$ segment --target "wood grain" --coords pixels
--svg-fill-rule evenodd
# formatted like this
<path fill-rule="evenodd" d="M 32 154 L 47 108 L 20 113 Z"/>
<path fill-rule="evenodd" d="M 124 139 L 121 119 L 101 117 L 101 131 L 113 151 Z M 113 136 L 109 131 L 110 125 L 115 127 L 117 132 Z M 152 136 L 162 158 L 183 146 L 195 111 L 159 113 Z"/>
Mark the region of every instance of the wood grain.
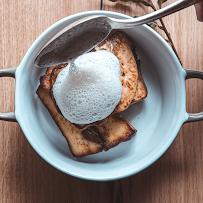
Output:
<path fill-rule="evenodd" d="M 66 175 L 47 164 L 30 146 L 17 123 L 0 121 L 0 202 L 4 203 L 41 202 L 70 202 L 79 203 L 90 202 L 129 203 L 133 202 L 144 203 L 161 203 L 165 202 L 176 203 L 203 203 L 203 129 L 202 122 L 184 124 L 175 140 L 169 149 L 160 159 L 147 169 L 131 177 L 120 180 L 108 182 L 94 182 L 82 180 Z M 35 39 L 47 28 L 52 24 L 66 16 L 83 11 L 100 9 L 100 0 L 52 0 L 48 1 L 44 0 L 0 0 L 0 53 L 1 69 L 17 67 L 26 52 Z M 197 22 L 194 7 L 190 7 L 164 19 L 181 59 L 184 68 L 203 71 L 203 23 Z M 186 80 L 187 94 L 187 112 L 198 112 L 203 110 L 203 85 L 202 81 L 196 79 Z M 0 78 L 0 112 L 8 112 L 14 110 L 14 95 L 15 83 L 14 79 L 6 78 Z M 152 11 L 142 5 L 137 5 L 131 2 L 119 2 L 115 3 L 103 0 L 103 9 L 120 12 L 133 16 L 138 16 Z M 158 31 L 161 35 L 165 38 L 163 31 Z M 167 4 L 174 2 L 174 0 L 168 0 Z"/>

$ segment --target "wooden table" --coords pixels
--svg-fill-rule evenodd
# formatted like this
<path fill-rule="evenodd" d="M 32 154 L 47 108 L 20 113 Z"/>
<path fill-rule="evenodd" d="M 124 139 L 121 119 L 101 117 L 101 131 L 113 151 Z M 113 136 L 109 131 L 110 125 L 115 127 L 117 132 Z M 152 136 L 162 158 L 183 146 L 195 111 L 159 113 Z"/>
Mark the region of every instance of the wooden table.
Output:
<path fill-rule="evenodd" d="M 44 161 L 31 147 L 22 132 L 18 124 L 0 120 L 0 202 L 5 203 L 51 202 L 90 203 L 102 203 L 106 202 L 119 203 L 129 203 L 133 202 L 142 203 L 163 203 L 167 202 L 176 203 L 203 203 L 203 129 L 202 122 L 184 124 L 173 144 L 163 156 L 151 166 L 140 173 L 124 179 L 110 182 L 94 182 L 78 179 L 65 174 L 57 170 Z M 12 0 L 0 0 L 0 53 L 1 69 L 17 67 L 28 49 L 33 42 L 44 30 L 57 21 L 69 15 L 79 12 L 90 10 L 100 10 L 100 0 L 20 0 L 16 1 Z M 164 19 L 164 21 L 170 33 L 181 59 L 184 68 L 203 71 L 203 23 L 197 22 L 194 7 L 191 7 Z M 203 110 L 203 82 L 197 79 L 193 79 L 186 82 L 187 90 L 187 112 L 198 112 Z M 0 112 L 9 112 L 14 110 L 14 91 L 15 83 L 14 79 L 8 78 L 0 78 Z M 116 11 L 133 16 L 143 15 L 151 10 L 141 5 L 137 5 L 131 2 L 126 3 L 120 2 L 114 3 L 104 0 L 102 9 Z M 167 4 L 171 3 L 175 0 L 168 0 Z M 159 31 L 160 34 L 165 37 L 163 32 Z"/>

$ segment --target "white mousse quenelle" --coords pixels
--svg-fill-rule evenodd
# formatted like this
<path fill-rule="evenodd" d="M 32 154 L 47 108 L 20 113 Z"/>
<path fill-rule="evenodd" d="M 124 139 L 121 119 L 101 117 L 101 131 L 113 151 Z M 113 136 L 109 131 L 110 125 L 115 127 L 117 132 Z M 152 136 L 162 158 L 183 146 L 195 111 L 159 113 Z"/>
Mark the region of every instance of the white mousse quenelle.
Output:
<path fill-rule="evenodd" d="M 120 81 L 120 66 L 119 61 L 114 54 L 104 50 L 99 50 L 101 51 L 87 53 L 80 56 L 75 60 L 69 63 L 58 75 L 53 87 L 53 94 L 57 104 L 61 112 L 66 119 L 73 123 L 78 124 L 87 124 L 95 122 L 104 119 L 112 113 L 119 102 L 121 98 L 122 89 L 122 85 Z"/>

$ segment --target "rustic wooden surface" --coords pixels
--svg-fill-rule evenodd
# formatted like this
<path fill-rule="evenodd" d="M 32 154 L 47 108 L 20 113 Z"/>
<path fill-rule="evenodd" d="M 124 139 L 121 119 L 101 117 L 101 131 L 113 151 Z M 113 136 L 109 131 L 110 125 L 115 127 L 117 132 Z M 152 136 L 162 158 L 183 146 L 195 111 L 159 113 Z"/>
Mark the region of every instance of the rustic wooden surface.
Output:
<path fill-rule="evenodd" d="M 4 203 L 41 202 L 72 202 L 76 203 L 83 202 L 93 203 L 97 202 L 128 203 L 134 202 L 143 203 L 161 203 L 165 202 L 176 203 L 203 203 L 203 122 L 184 124 L 174 142 L 167 152 L 155 163 L 145 170 L 131 177 L 116 181 L 108 182 L 94 182 L 82 180 L 64 174 L 46 163 L 30 146 L 17 123 L 0 121 L 0 202 Z M 52 24 L 57 21 L 68 15 L 83 11 L 100 9 L 100 0 L 20 0 L 16 1 L 12 0 L 0 0 L 0 53 L 1 69 L 17 67 L 30 46 L 39 35 Z M 203 71 L 203 23 L 197 22 L 194 7 L 192 7 L 164 19 L 164 21 L 170 32 L 181 59 L 184 68 Z M 197 79 L 193 79 L 186 82 L 187 90 L 187 108 L 188 112 L 198 112 L 203 110 L 203 82 Z M 8 112 L 14 110 L 14 89 L 15 83 L 14 79 L 8 78 L 0 78 L 0 112 Z M 103 9 L 125 13 L 131 16 L 141 15 L 152 11 L 143 6 L 138 6 L 132 3 L 126 3 L 120 2 L 114 3 L 104 0 L 103 3 Z M 168 4 L 175 0 L 168 0 Z M 159 33 L 164 36 L 162 32 Z"/>

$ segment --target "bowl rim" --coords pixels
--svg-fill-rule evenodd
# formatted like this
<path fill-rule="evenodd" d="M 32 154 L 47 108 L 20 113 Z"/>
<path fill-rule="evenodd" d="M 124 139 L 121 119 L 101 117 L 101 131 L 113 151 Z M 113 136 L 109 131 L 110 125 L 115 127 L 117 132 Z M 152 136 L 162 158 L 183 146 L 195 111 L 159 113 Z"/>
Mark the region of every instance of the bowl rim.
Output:
<path fill-rule="evenodd" d="M 20 102 L 20 98 L 18 92 L 20 87 L 19 86 L 18 77 L 22 74 L 22 70 L 25 65 L 26 59 L 27 61 L 29 57 L 33 52 L 33 51 L 45 37 L 60 25 L 76 17 L 84 17 L 85 14 L 92 15 L 98 14 L 105 15 L 112 15 L 110 14 L 116 15 L 114 14 L 119 15 L 119 17 L 129 18 L 133 18 L 129 16 L 118 12 L 106 11 L 95 10 L 91 11 L 87 11 L 79 13 L 74 14 L 66 17 L 58 21 L 45 30 L 33 43 L 28 50 L 25 55 L 20 64 L 17 68 L 16 72 L 16 76 L 17 80 L 16 85 L 15 104 L 16 108 L 15 112 L 16 116 L 16 119 L 20 126 L 26 138 L 35 151 L 47 162 L 59 170 L 65 173 L 75 177 L 88 180 L 101 181 L 107 181 L 125 178 L 139 172 L 148 167 L 162 156 L 170 146 L 176 137 L 183 123 L 187 120 L 188 116 L 185 110 L 185 115 L 182 116 L 182 119 L 179 119 L 179 123 L 177 123 L 176 127 L 173 132 L 174 132 L 173 136 L 171 136 L 167 143 L 163 146 L 161 150 L 159 150 L 159 154 L 149 161 L 143 165 L 140 169 L 135 171 L 135 170 L 130 173 L 129 172 L 125 173 L 125 171 L 122 175 L 111 177 L 97 177 L 97 178 L 89 176 L 84 174 L 80 174 L 74 173 L 64 169 L 57 165 L 45 156 L 39 149 L 36 145 L 36 144 L 31 142 L 28 137 L 27 135 L 29 134 L 29 130 L 24 123 L 22 118 L 18 109 L 18 106 Z M 156 32 L 152 29 L 150 28 L 146 25 L 141 25 L 144 26 L 154 35 L 165 45 L 166 49 L 170 50 L 171 53 L 175 61 L 181 69 L 184 78 L 186 76 L 186 72 L 182 67 L 174 52 L 173 52 L 171 48 L 161 36 Z"/>

